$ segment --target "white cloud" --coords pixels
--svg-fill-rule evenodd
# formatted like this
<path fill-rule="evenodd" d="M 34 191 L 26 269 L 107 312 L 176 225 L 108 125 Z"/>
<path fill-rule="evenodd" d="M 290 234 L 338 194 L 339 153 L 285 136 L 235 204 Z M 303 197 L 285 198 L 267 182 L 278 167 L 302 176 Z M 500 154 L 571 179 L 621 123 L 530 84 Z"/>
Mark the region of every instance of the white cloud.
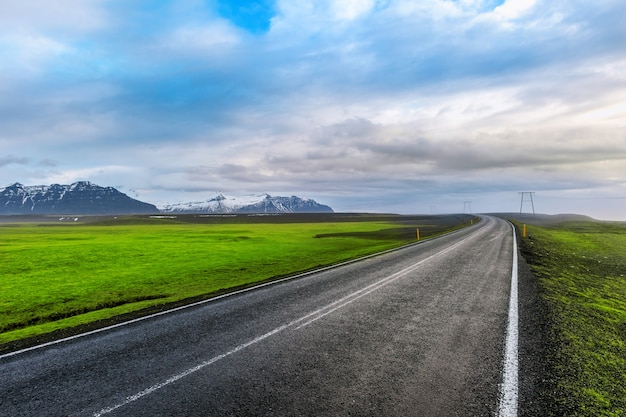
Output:
<path fill-rule="evenodd" d="M 626 97 L 622 97 L 622 101 L 620 102 L 596 109 L 581 115 L 582 120 L 593 122 L 602 122 L 604 123 L 614 121 L 621 125 L 626 118 Z"/>
<path fill-rule="evenodd" d="M 506 0 L 503 4 L 494 9 L 493 14 L 496 18 L 506 20 L 512 20 L 517 19 L 523 17 L 527 13 L 534 8 L 536 4 L 536 0 Z"/>
<path fill-rule="evenodd" d="M 127 166 L 104 165 L 102 166 L 94 166 L 87 168 L 71 169 L 60 172 L 51 172 L 43 179 L 43 183 L 38 185 L 45 185 L 57 183 L 60 184 L 70 184 L 78 181 L 82 181 L 86 180 L 91 181 L 103 186 L 113 186 L 117 184 L 124 184 L 130 176 L 136 175 L 140 169 Z"/>
<path fill-rule="evenodd" d="M 236 45 L 240 42 L 240 38 L 236 29 L 232 26 L 221 20 L 217 20 L 203 26 L 187 27 L 183 27 L 177 28 L 167 35 L 162 41 L 162 46 L 175 54 L 183 52 L 194 54 L 211 54 L 217 51 L 221 48 L 227 48 Z"/>
<path fill-rule="evenodd" d="M 375 0 L 331 0 L 331 4 L 330 8 L 335 18 L 339 20 L 353 20 L 371 11 L 375 5 Z"/>
<path fill-rule="evenodd" d="M 5 59 L 0 60 L 0 66 L 5 74 L 9 74 L 21 78 L 26 75 L 24 72 L 31 74 L 39 74 L 45 71 L 47 61 L 68 53 L 72 51 L 71 47 L 53 38 L 36 34 L 30 34 L 2 35 L 0 32 L 0 57 L 5 56 Z"/>
<path fill-rule="evenodd" d="M 53 2 L 34 0 L 22 0 L 18 1 L 0 1 L 0 32 L 18 31 L 25 32 L 38 32 L 50 30 L 58 30 L 70 32 L 97 30 L 107 26 L 111 18 L 104 8 L 106 0 L 57 0 Z"/>

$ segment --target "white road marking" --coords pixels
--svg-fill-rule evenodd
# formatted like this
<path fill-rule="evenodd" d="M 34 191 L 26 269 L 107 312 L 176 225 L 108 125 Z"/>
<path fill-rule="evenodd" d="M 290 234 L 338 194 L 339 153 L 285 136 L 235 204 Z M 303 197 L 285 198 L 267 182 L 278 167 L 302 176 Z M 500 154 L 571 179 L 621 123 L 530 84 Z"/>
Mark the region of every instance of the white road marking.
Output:
<path fill-rule="evenodd" d="M 140 392 L 126 398 L 126 400 L 113 406 L 103 409 L 98 412 L 94 413 L 94 417 L 100 417 L 116 410 L 164 387 L 204 368 L 222 359 L 275 334 L 289 327 L 289 325 L 285 325 L 277 328 L 244 344 L 239 345 L 233 349 L 223 354 L 219 355 L 201 363 L 174 376 L 161 383 L 156 384 Z"/>
<path fill-rule="evenodd" d="M 302 324 L 295 328 L 296 330 L 306 326 L 335 311 L 393 282 L 418 268 L 419 266 L 437 256 L 443 255 L 457 247 L 470 237 L 468 237 L 439 252 L 389 276 L 347 296 L 319 310 L 320 314 L 312 313 L 304 318 L 317 314 L 317 316 Z M 320 312 L 338 303 L 342 303 L 322 313 Z"/>
<path fill-rule="evenodd" d="M 162 388 L 202 369 L 243 349 L 307 320 L 306 322 L 294 328 L 294 330 L 305 326 L 377 290 L 417 269 L 422 264 L 434 258 L 442 255 L 454 249 L 475 235 L 470 235 L 460 241 L 449 247 L 391 275 L 350 294 L 340 299 L 291 322 L 285 325 L 280 326 L 269 332 L 255 338 L 245 343 L 239 345 L 227 352 L 216 356 L 182 372 L 126 398 L 125 400 L 117 404 L 103 409 L 93 414 L 94 417 L 101 417 L 114 411 Z"/>
<path fill-rule="evenodd" d="M 503 381 L 501 385 L 500 396 L 500 402 L 498 412 L 498 417 L 516 417 L 518 414 L 518 325 L 519 318 L 518 313 L 518 269 L 517 246 L 516 235 L 514 226 L 512 226 L 513 230 L 513 260 L 511 282 L 511 288 L 509 304 L 509 313 L 504 362 Z"/>

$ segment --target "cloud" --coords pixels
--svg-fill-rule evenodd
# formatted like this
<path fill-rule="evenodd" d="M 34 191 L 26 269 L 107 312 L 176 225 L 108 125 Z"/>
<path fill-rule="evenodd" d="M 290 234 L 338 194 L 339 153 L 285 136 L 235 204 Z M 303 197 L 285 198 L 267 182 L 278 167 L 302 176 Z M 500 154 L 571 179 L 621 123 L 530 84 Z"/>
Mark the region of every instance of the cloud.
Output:
<path fill-rule="evenodd" d="M 62 0 L 61 6 L 36 5 L 32 2 L 0 5 L 0 142 L 4 154 L 22 157 L 0 157 L 0 176 L 38 182 L 88 179 L 108 185 L 122 184 L 155 201 L 177 199 L 180 189 L 196 198 L 219 189 L 246 192 L 320 193 L 343 207 L 364 207 L 370 196 L 389 196 L 412 207 L 408 191 L 451 202 L 456 193 L 497 193 L 518 188 L 604 190 L 624 194 L 626 63 L 622 53 L 626 30 L 619 17 L 626 13 L 626 3 L 616 0 L 589 3 L 559 0 L 545 4 L 526 0 L 429 0 L 288 1 L 239 3 L 184 1 L 142 3 Z M 56 161 L 32 165 L 29 161 Z"/>
<path fill-rule="evenodd" d="M 536 4 L 536 0 L 506 0 L 503 4 L 497 7 L 493 10 L 493 14 L 497 19 L 508 20 L 518 19 L 522 17 L 534 8 Z"/>
<path fill-rule="evenodd" d="M 225 22 L 217 21 L 209 25 L 205 25 L 194 27 L 181 27 L 174 29 L 171 33 L 167 34 L 160 49 L 169 50 L 169 55 L 189 54 L 193 55 L 202 54 L 213 56 L 222 48 L 228 48 L 238 44 L 241 40 L 236 30 Z"/>
<path fill-rule="evenodd" d="M 374 0 L 347 0 L 339 2 L 331 2 L 330 8 L 336 20 L 353 20 L 368 13 L 372 10 L 376 3 Z"/>
<path fill-rule="evenodd" d="M 0 68 L 6 73 L 11 73 L 19 77 L 23 77 L 25 72 L 33 74 L 39 74 L 42 70 L 42 66 L 50 60 L 68 53 L 72 48 L 52 38 L 35 34 L 23 34 L 21 35 L 0 35 L 0 53 L 11 58 L 0 62 Z"/>
<path fill-rule="evenodd" d="M 39 160 L 39 165 L 43 167 L 54 167 L 58 166 L 58 161 L 46 158 L 45 158 L 40 161 Z"/>
<path fill-rule="evenodd" d="M 92 0 L 88 1 L 76 0 L 58 0 L 53 3 L 34 0 L 24 0 L 17 2 L 0 2 L 0 27 L 2 32 L 39 31 L 57 30 L 71 32 L 91 31 L 108 26 L 108 22 L 111 18 L 105 8 L 106 0 Z"/>
<path fill-rule="evenodd" d="M 24 165 L 29 163 L 31 159 L 22 157 L 16 157 L 12 155 L 10 155 L 6 156 L 0 157 L 0 167 L 7 166 L 11 164 L 17 164 Z"/>

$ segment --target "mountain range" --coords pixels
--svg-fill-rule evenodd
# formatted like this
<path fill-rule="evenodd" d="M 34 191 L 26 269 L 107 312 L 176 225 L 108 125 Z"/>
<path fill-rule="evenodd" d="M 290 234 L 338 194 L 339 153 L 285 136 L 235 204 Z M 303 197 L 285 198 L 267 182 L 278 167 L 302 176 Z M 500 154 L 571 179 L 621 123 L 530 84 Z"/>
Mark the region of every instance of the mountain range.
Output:
<path fill-rule="evenodd" d="M 68 185 L 53 184 L 48 186 L 25 186 L 19 183 L 15 183 L 5 188 L 0 191 L 0 215 L 11 215 L 36 214 L 42 215 L 51 214 L 75 214 L 89 215 L 112 214 L 136 214 L 159 213 L 158 208 L 154 205 L 136 200 L 112 187 L 101 187 L 85 180 Z"/>
<path fill-rule="evenodd" d="M 232 196 L 226 196 L 222 193 L 219 193 L 205 201 L 173 204 L 165 206 L 161 211 L 167 213 L 260 213 L 296 213 L 333 212 L 332 208 L 328 206 L 320 204 L 311 199 L 306 199 L 294 196 L 288 197 L 272 196 L 268 194 L 249 195 L 236 197 Z"/>
<path fill-rule="evenodd" d="M 154 205 L 134 199 L 112 187 L 103 187 L 81 180 L 70 185 L 25 186 L 17 182 L 0 190 L 0 215 L 22 215 L 27 214 L 52 215 L 87 215 L 120 214 L 188 213 L 224 214 L 229 213 L 292 213 L 333 212 L 331 207 L 317 203 L 313 200 L 300 198 L 295 196 L 287 197 L 270 196 L 269 194 L 251 195 L 240 197 L 229 196 L 219 193 L 202 202 L 180 203 L 167 205 L 161 210 Z"/>

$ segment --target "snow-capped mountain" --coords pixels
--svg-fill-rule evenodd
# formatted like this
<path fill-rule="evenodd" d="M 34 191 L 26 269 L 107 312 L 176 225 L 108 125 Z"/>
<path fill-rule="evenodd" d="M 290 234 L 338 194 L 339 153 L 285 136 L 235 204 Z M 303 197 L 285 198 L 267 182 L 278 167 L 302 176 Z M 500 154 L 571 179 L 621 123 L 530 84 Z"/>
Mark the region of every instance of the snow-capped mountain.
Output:
<path fill-rule="evenodd" d="M 132 214 L 155 213 L 160 212 L 156 206 L 136 200 L 112 187 L 101 187 L 85 180 L 68 185 L 55 184 L 47 186 L 42 185 L 36 186 L 25 186 L 19 183 L 15 183 L 5 188 L 0 190 L 0 215 L 28 214 L 79 214 L 84 215 L 107 214 Z"/>
<path fill-rule="evenodd" d="M 53 185 L 24 186 L 18 182 L 0 190 L 0 215 L 40 214 L 79 215 L 123 214 L 184 213 L 224 214 L 233 213 L 295 213 L 334 212 L 329 206 L 320 204 L 311 199 L 305 199 L 294 196 L 288 197 L 271 196 L 267 194 L 240 196 L 226 196 L 220 192 L 206 201 L 166 205 L 161 211 L 155 206 L 132 198 L 112 187 L 101 187 L 85 180 L 68 185 L 51 184 Z"/>
<path fill-rule="evenodd" d="M 271 196 L 268 194 L 250 195 L 234 197 L 219 193 L 205 201 L 184 203 L 171 204 L 164 207 L 161 211 L 167 213 L 200 213 L 217 214 L 240 213 L 296 213 L 333 212 L 332 208 L 328 206 L 320 204 L 311 199 L 305 199 L 294 196 L 289 197 Z"/>

